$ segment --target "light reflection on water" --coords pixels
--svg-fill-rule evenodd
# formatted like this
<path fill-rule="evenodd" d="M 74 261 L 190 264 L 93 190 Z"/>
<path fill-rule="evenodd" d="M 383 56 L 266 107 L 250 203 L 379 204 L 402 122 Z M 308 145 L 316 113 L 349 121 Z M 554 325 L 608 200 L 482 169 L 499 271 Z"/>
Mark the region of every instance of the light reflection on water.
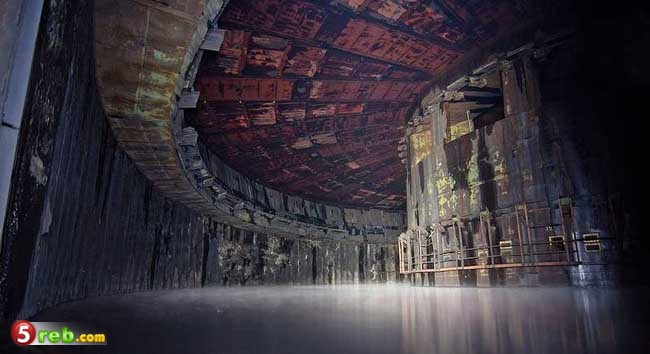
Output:
<path fill-rule="evenodd" d="M 405 286 L 328 286 L 217 288 L 158 292 L 99 298 L 63 305 L 38 316 L 37 320 L 66 321 L 87 321 L 107 332 L 109 347 L 67 347 L 76 351 L 123 353 L 328 353 L 387 353 L 447 353 L 452 354 L 473 353 L 650 353 L 647 290 L 551 288 L 421 288 Z"/>

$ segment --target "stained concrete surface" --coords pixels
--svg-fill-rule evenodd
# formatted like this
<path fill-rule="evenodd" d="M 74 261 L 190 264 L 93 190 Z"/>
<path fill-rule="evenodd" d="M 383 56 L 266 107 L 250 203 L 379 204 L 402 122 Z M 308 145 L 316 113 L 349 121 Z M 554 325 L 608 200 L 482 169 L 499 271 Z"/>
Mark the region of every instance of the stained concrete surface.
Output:
<path fill-rule="evenodd" d="M 89 353 L 309 353 L 452 353 L 647 353 L 650 349 L 648 318 L 647 290 L 594 288 L 590 289 L 566 288 L 424 288 L 393 285 L 377 286 L 333 286 L 210 288 L 153 292 L 95 298 L 61 305 L 35 317 L 34 321 L 82 321 L 106 332 L 108 346 L 62 347 L 28 347 L 35 352 L 58 353 L 84 352 Z"/>

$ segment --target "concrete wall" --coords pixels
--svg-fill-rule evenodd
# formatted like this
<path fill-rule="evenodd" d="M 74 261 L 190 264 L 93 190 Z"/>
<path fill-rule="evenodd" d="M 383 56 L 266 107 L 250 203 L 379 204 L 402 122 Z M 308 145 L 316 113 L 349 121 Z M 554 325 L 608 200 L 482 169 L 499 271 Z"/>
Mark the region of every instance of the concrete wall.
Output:
<path fill-rule="evenodd" d="M 395 246 L 390 245 L 365 244 L 324 241 L 316 241 L 298 240 L 266 235 L 238 229 L 222 224 L 215 224 L 212 230 L 206 238 L 204 253 L 206 257 L 204 279 L 204 285 L 249 285 L 272 284 L 346 284 L 364 282 L 397 282 Z"/>
<path fill-rule="evenodd" d="M 25 1 L 8 0 L 0 2 L 0 152 L 0 204 L 0 226 L 4 223 L 12 173 L 15 159 L 15 155 L 28 86 L 35 45 L 43 0 Z M 2 229 L 0 229 L 0 245 L 2 242 Z"/>
<path fill-rule="evenodd" d="M 25 113 L 13 181 L 0 268 L 0 308 L 3 318 L 27 317 L 43 309 L 61 302 L 92 296 L 158 289 L 227 285 L 282 283 L 336 284 L 363 281 L 386 281 L 395 278 L 395 251 L 392 245 L 295 240 L 237 229 L 223 224 L 219 220 L 202 216 L 165 198 L 139 170 L 117 143 L 108 124 L 96 86 L 93 47 L 92 3 L 79 1 L 50 1 L 45 4 L 28 99 L 28 109 Z"/>

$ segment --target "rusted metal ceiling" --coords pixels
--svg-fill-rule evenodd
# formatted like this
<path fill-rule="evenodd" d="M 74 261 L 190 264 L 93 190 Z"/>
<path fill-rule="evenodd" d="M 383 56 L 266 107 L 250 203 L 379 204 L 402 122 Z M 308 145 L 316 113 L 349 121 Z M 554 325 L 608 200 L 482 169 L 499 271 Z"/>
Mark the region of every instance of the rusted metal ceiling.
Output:
<path fill-rule="evenodd" d="M 220 52 L 205 52 L 195 85 L 200 94 L 199 108 L 191 120 L 203 140 L 232 167 L 278 190 L 316 200 L 344 205 L 396 209 L 405 207 L 405 172 L 397 151 L 398 141 L 403 136 L 406 118 L 434 78 L 462 58 L 463 54 L 511 26 L 520 14 L 508 0 L 476 1 L 364 0 L 307 1 L 292 0 L 241 0 L 230 2 L 218 24 L 224 31 Z"/>

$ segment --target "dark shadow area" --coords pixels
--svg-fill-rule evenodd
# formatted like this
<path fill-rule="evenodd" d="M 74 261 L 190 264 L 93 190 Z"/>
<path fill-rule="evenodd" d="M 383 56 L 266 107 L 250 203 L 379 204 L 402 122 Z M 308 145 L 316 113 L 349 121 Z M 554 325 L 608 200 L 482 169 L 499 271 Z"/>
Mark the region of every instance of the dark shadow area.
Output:
<path fill-rule="evenodd" d="M 577 29 L 576 43 L 578 48 L 575 59 L 575 82 L 563 82 L 557 89 L 558 94 L 565 92 L 575 97 L 573 108 L 581 113 L 575 116 L 579 119 L 578 128 L 582 133 L 578 136 L 584 139 L 593 156 L 602 156 L 602 160 L 608 162 L 607 177 L 621 194 L 622 206 L 628 215 L 623 222 L 634 237 L 636 256 L 644 259 L 650 252 L 650 239 L 642 235 L 647 199 L 646 167 L 647 139 L 644 118 L 649 95 L 648 84 L 649 74 L 647 64 L 650 60 L 650 12 L 647 6 L 627 4 L 603 4 L 580 1 L 576 17 Z M 638 270 L 640 275 L 648 279 L 648 274 L 642 265 Z"/>

